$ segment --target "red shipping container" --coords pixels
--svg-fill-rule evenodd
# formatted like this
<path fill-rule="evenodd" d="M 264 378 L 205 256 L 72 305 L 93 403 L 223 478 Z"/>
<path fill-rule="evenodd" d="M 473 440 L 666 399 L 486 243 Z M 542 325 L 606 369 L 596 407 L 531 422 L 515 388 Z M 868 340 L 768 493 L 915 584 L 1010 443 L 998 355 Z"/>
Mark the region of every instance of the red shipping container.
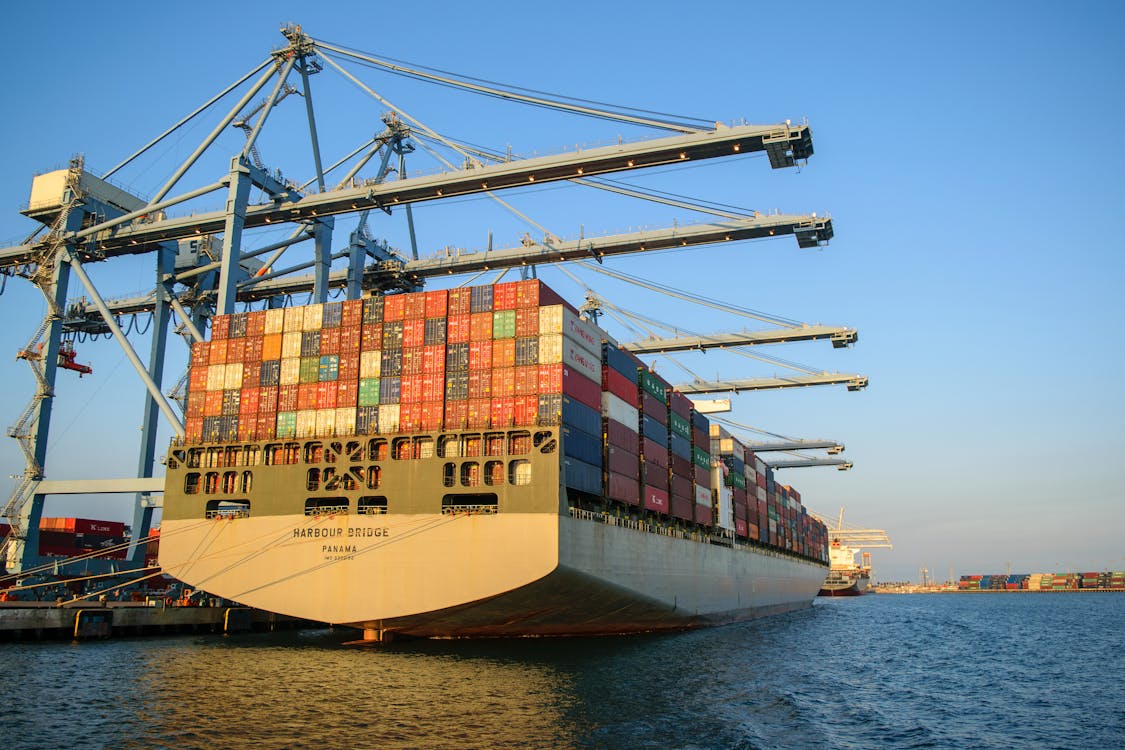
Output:
<path fill-rule="evenodd" d="M 695 522 L 707 526 L 712 525 L 713 521 L 712 507 L 705 505 L 695 504 Z"/>
<path fill-rule="evenodd" d="M 413 292 L 405 294 L 404 307 L 404 317 L 407 319 L 421 319 L 425 317 L 426 313 L 426 292 Z"/>
<path fill-rule="evenodd" d="M 669 489 L 669 482 L 667 470 L 663 467 L 650 463 L 641 461 L 641 480 L 644 484 L 661 489 L 667 493 Z"/>
<path fill-rule="evenodd" d="M 320 355 L 322 356 L 338 354 L 340 349 L 341 333 L 341 328 L 325 328 L 320 330 Z"/>
<path fill-rule="evenodd" d="M 491 415 L 491 398 L 472 398 L 467 401 L 467 426 L 472 429 L 485 428 L 489 426 Z"/>
<path fill-rule="evenodd" d="M 393 294 L 384 296 L 383 321 L 388 322 L 399 321 L 403 319 L 405 311 L 406 294 Z"/>
<path fill-rule="evenodd" d="M 200 366 L 196 367 L 192 367 L 189 372 L 189 392 L 202 392 L 206 390 L 208 375 L 208 366 Z"/>
<path fill-rule="evenodd" d="M 209 364 L 211 365 L 227 363 L 227 357 L 228 341 L 224 340 L 211 340 L 209 348 Z"/>
<path fill-rule="evenodd" d="M 470 370 L 468 382 L 468 392 L 469 398 L 476 399 L 490 399 L 492 395 L 492 371 L 488 369 L 483 369 L 479 370 Z"/>
<path fill-rule="evenodd" d="M 374 324 L 365 324 L 361 326 L 361 350 L 365 351 L 380 350 L 382 346 L 382 323 L 376 323 Z"/>
<path fill-rule="evenodd" d="M 606 460 L 606 466 L 608 470 L 633 479 L 635 483 L 640 478 L 640 461 L 637 455 L 621 448 L 611 445 L 607 447 Z"/>
<path fill-rule="evenodd" d="M 185 422 L 185 440 L 190 443 L 199 443 L 202 439 L 203 421 L 203 417 L 188 417 Z"/>
<path fill-rule="evenodd" d="M 679 497 L 690 498 L 694 504 L 694 488 L 691 480 L 673 473 L 670 476 L 670 492 L 675 497 Z"/>
<path fill-rule="evenodd" d="M 461 430 L 467 427 L 468 410 L 469 402 L 466 400 L 462 401 L 452 401 L 446 402 L 445 407 L 444 425 L 446 430 Z"/>
<path fill-rule="evenodd" d="M 692 521 L 695 516 L 695 505 L 694 501 L 685 497 L 680 497 L 672 496 L 672 515 L 685 521 Z"/>
<path fill-rule="evenodd" d="M 194 367 L 209 365 L 209 343 L 204 341 L 192 342 L 190 364 Z"/>
<path fill-rule="evenodd" d="M 665 396 L 668 398 L 670 410 L 690 422 L 692 409 L 692 402 L 683 394 L 674 390 L 669 390 Z"/>
<path fill-rule="evenodd" d="M 748 516 L 745 502 L 739 502 L 735 501 L 733 504 L 734 515 L 736 519 L 746 520 Z"/>
<path fill-rule="evenodd" d="M 667 406 L 658 399 L 647 392 L 640 392 L 640 400 L 642 412 L 646 415 L 654 419 L 661 424 L 667 426 L 669 420 L 667 410 Z"/>
<path fill-rule="evenodd" d="M 446 339 L 448 344 L 463 343 L 470 341 L 471 327 L 470 323 L 471 319 L 468 313 L 455 315 L 451 314 L 447 320 L 447 326 Z"/>
<path fill-rule="evenodd" d="M 694 474 L 693 469 L 693 465 L 691 461 L 675 454 L 669 453 L 669 466 L 674 474 L 683 477 L 689 481 L 692 481 Z"/>
<path fill-rule="evenodd" d="M 493 397 L 490 408 L 490 419 L 492 427 L 507 427 L 513 424 L 515 416 L 515 398 L 510 396 L 508 397 Z"/>
<path fill-rule="evenodd" d="M 420 346 L 403 348 L 402 353 L 402 368 L 401 372 L 403 376 L 412 375 L 419 375 L 425 372 L 424 349 Z"/>
<path fill-rule="evenodd" d="M 427 370 L 422 376 L 422 402 L 429 402 L 444 400 L 445 383 L 444 372 L 434 372 Z"/>
<path fill-rule="evenodd" d="M 268 386 L 259 388 L 258 412 L 262 414 L 275 414 L 278 410 L 279 387 L 275 386 Z"/>
<path fill-rule="evenodd" d="M 341 355 L 345 354 L 358 355 L 361 346 L 362 326 L 356 325 L 339 328 L 340 334 L 340 338 L 339 351 Z"/>
<path fill-rule="evenodd" d="M 226 341 L 226 363 L 242 363 L 244 360 L 245 342 L 245 338 L 237 338 Z"/>
<path fill-rule="evenodd" d="M 735 535 L 741 538 L 746 538 L 748 534 L 748 525 L 746 521 L 742 519 L 736 518 L 735 521 Z"/>
<path fill-rule="evenodd" d="M 333 381 L 321 382 L 316 384 L 317 391 L 316 402 L 316 409 L 322 409 L 335 408 L 337 397 L 337 382 Z"/>
<path fill-rule="evenodd" d="M 261 371 L 261 362 L 255 362 L 253 363 L 245 363 L 243 370 L 242 387 L 247 388 L 255 387 L 260 387 Z"/>
<path fill-rule="evenodd" d="M 424 345 L 425 333 L 425 322 L 424 318 L 408 319 L 403 322 L 403 348 L 421 347 Z"/>
<path fill-rule="evenodd" d="M 297 399 L 297 410 L 307 410 L 317 408 L 317 383 L 310 383 L 308 384 L 301 384 L 297 386 L 298 390 Z"/>
<path fill-rule="evenodd" d="M 538 395 L 517 395 L 515 399 L 515 424 L 521 426 L 531 426 L 537 424 L 538 416 Z"/>
<path fill-rule="evenodd" d="M 205 394 L 203 416 L 207 417 L 216 416 L 220 416 L 222 413 L 223 391 L 207 391 Z"/>
<path fill-rule="evenodd" d="M 259 412 L 260 388 L 243 388 L 241 392 L 239 407 L 240 416 L 248 416 Z"/>
<path fill-rule="evenodd" d="M 421 406 L 420 422 L 419 423 L 420 429 L 427 431 L 441 430 L 444 418 L 444 401 L 433 401 L 423 402 Z"/>
<path fill-rule="evenodd" d="M 259 335 L 251 337 L 249 335 L 245 340 L 245 347 L 244 362 L 249 363 L 259 363 L 263 360 L 264 348 L 264 336 Z"/>
<path fill-rule="evenodd" d="M 401 377 L 400 403 L 404 405 L 410 403 L 421 403 L 423 400 L 423 375 L 405 375 Z"/>
<path fill-rule="evenodd" d="M 252 441 L 258 439 L 256 415 L 248 415 L 244 418 L 240 418 L 237 431 L 238 439 L 242 441 Z"/>
<path fill-rule="evenodd" d="M 517 308 L 547 306 L 561 304 L 571 307 L 572 312 L 577 312 L 556 293 L 537 279 L 531 279 L 517 282 Z"/>
<path fill-rule="evenodd" d="M 470 341 L 492 341 L 492 336 L 493 312 L 483 312 L 470 314 Z"/>
<path fill-rule="evenodd" d="M 767 486 L 767 478 L 765 474 L 758 474 L 756 477 L 756 482 L 758 487 L 765 489 Z"/>
<path fill-rule="evenodd" d="M 470 313 L 471 303 L 471 288 L 467 287 L 462 287 L 448 290 L 447 306 L 449 318 L 456 315 L 462 315 Z"/>
<path fill-rule="evenodd" d="M 602 367 L 602 385 L 604 390 L 618 397 L 630 406 L 637 407 L 639 402 L 639 394 L 637 381 L 628 378 L 607 366 Z"/>
<path fill-rule="evenodd" d="M 601 391 L 600 384 L 591 380 L 573 369 L 561 364 L 539 365 L 539 394 L 546 394 L 562 393 L 600 412 L 601 408 Z"/>
<path fill-rule="evenodd" d="M 492 370 L 492 357 L 493 349 L 491 340 L 485 341 L 471 341 L 469 348 L 469 364 L 470 370 Z"/>
<path fill-rule="evenodd" d="M 402 402 L 399 406 L 399 432 L 408 432 L 420 429 L 421 412 L 422 408 L 421 402 L 412 403 Z"/>
<path fill-rule="evenodd" d="M 259 337 L 264 335 L 265 331 L 266 312 L 263 310 L 259 311 L 253 311 L 247 314 L 247 318 L 246 337 Z"/>
<path fill-rule="evenodd" d="M 632 506 L 637 506 L 640 502 L 640 486 L 636 479 L 610 472 L 607 478 L 607 494 L 610 499 L 620 501 Z"/>
<path fill-rule="evenodd" d="M 424 347 L 424 372 L 428 374 L 439 375 L 444 378 L 446 361 L 446 349 L 445 345 L 438 344 Z"/>
<path fill-rule="evenodd" d="M 646 462 L 653 463 L 666 469 L 669 467 L 669 456 L 667 448 L 652 440 L 647 438 L 642 438 L 642 452 L 645 458 Z"/>
<path fill-rule="evenodd" d="M 212 318 L 212 333 L 211 337 L 212 341 L 225 339 L 229 336 L 230 315 L 217 315 Z"/>
<path fill-rule="evenodd" d="M 515 367 L 515 350 L 516 348 L 514 339 L 500 339 L 492 341 L 492 359 L 493 369 Z"/>
<path fill-rule="evenodd" d="M 204 412 L 206 400 L 206 396 L 205 392 L 189 392 L 187 402 L 186 417 L 191 418 L 200 418 L 204 416 Z"/>
<path fill-rule="evenodd" d="M 539 369 L 538 365 L 524 365 L 515 368 L 515 394 L 520 396 L 538 394 L 538 373 Z"/>
<path fill-rule="evenodd" d="M 363 313 L 363 299 L 356 299 L 354 300 L 348 300 L 343 303 L 341 317 L 341 326 L 346 327 L 361 325 Z"/>
<path fill-rule="evenodd" d="M 425 308 L 424 317 L 429 318 L 439 318 L 446 317 L 447 313 L 448 294 L 448 290 L 434 290 L 425 292 Z"/>
<path fill-rule="evenodd" d="M 348 354 L 340 353 L 338 363 L 338 380 L 358 380 L 359 376 L 360 362 L 360 357 L 359 353 L 352 353 Z"/>
<path fill-rule="evenodd" d="M 524 307 L 516 309 L 516 323 L 515 328 L 516 336 L 537 336 L 539 333 L 539 307 Z"/>
<path fill-rule="evenodd" d="M 640 453 L 640 438 L 637 432 L 629 427 L 621 424 L 613 420 L 606 420 L 605 424 L 607 441 L 609 445 L 622 448 L 635 455 Z"/>
<path fill-rule="evenodd" d="M 120 537 L 124 536 L 124 523 L 120 522 L 75 518 L 74 521 L 74 530 L 76 534 L 90 535 L 111 536 Z"/>
<path fill-rule="evenodd" d="M 517 308 L 517 292 L 518 282 L 507 282 L 493 285 L 493 310 L 508 310 Z"/>
<path fill-rule="evenodd" d="M 643 509 L 666 514 L 670 511 L 668 492 L 645 484 L 643 494 Z"/>
<path fill-rule="evenodd" d="M 278 390 L 278 404 L 277 411 L 282 412 L 296 411 L 298 409 L 299 393 L 300 385 L 288 385 L 284 386 L 280 386 Z"/>
<path fill-rule="evenodd" d="M 515 395 L 515 367 L 497 367 L 492 370 L 492 395 L 493 399 L 511 397 Z"/>
<path fill-rule="evenodd" d="M 336 408 L 342 408 L 355 407 L 358 403 L 358 396 L 359 384 L 357 380 L 343 380 L 336 381 L 337 387 L 337 395 Z"/>

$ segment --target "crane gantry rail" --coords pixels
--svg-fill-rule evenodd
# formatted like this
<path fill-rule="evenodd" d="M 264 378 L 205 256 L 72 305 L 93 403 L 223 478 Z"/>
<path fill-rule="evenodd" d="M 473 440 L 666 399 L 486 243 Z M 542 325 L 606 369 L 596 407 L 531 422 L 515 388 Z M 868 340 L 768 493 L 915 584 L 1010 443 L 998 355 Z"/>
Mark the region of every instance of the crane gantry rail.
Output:
<path fill-rule="evenodd" d="M 177 330 L 188 341 L 203 338 L 211 315 L 233 312 L 236 303 L 266 300 L 273 305 L 287 295 L 309 291 L 313 301 L 324 302 L 330 289 L 341 288 L 350 300 L 369 290 L 400 291 L 420 287 L 428 278 L 571 261 L 792 234 L 801 248 L 823 246 L 834 236 L 829 216 L 773 214 L 721 216 L 719 221 L 645 232 L 564 241 L 550 237 L 509 248 L 479 252 L 442 252 L 418 258 L 410 206 L 457 196 L 486 195 L 506 206 L 494 193 L 567 180 L 632 195 L 636 190 L 593 183 L 589 178 L 605 174 L 763 152 L 774 169 L 798 166 L 814 153 L 808 125 L 687 125 L 641 114 L 523 93 L 405 67 L 314 39 L 296 25 L 281 29 L 287 43 L 240 79 L 99 178 L 77 158 L 67 169 L 37 177 L 26 214 L 44 226 L 20 244 L 0 249 L 0 273 L 30 279 L 47 300 L 47 311 L 25 348 L 36 382 L 36 394 L 9 432 L 24 453 L 25 469 L 3 511 L 14 531 L 6 547 L 9 571 L 38 564 L 38 524 L 46 494 L 115 488 L 136 495 L 132 538 L 145 539 L 151 519 L 157 423 L 161 414 L 179 435 L 183 420 L 162 392 L 168 335 L 175 315 L 181 320 Z M 385 100 L 336 61 L 337 56 L 513 101 L 673 132 L 660 137 L 525 159 L 501 158 L 464 149 Z M 59 354 L 65 337 L 83 333 L 111 333 L 147 388 L 135 478 L 55 481 L 47 477 L 47 449 Z M 385 130 L 330 167 L 323 167 L 310 79 L 331 67 L 386 107 Z M 249 88 L 149 201 L 130 194 L 105 180 L 249 80 Z M 265 168 L 256 144 L 273 108 L 294 92 L 304 99 L 315 175 L 300 186 Z M 125 299 L 107 300 L 84 267 L 138 254 L 153 256 L 154 292 Z M 246 134 L 241 150 L 228 158 L 229 169 L 205 184 L 174 192 L 182 179 L 230 126 Z M 412 258 L 371 240 L 365 226 L 369 212 L 393 214 L 402 208 L 410 230 Z M 419 137 L 442 144 L 459 153 L 459 168 L 441 156 L 442 172 L 406 177 L 405 160 Z M 145 365 L 122 330 L 119 318 L 138 314 L 153 315 L 150 351 Z M 782 379 L 767 387 L 762 381 L 729 381 L 712 390 L 697 382 L 684 392 L 698 393 L 811 384 L 816 377 Z M 244 251 L 244 232 L 280 226 L 293 231 L 286 240 Z M 352 213 L 362 217 L 344 249 L 332 251 L 333 218 Z M 276 269 L 280 255 L 311 239 L 313 259 Z M 223 198 L 225 209 L 168 216 L 169 209 L 192 209 L 208 196 Z M 854 341 L 854 331 L 825 332 L 837 346 Z M 82 285 L 85 298 L 67 303 L 72 277 Z M 129 552 L 130 564 L 143 564 L 143 551 L 135 543 Z M 330 185 L 326 175 L 347 163 L 347 174 Z M 263 202 L 250 203 L 252 188 L 263 192 Z M 251 106 L 272 81 L 268 95 Z M 335 260 L 345 260 L 345 268 L 332 269 Z"/>

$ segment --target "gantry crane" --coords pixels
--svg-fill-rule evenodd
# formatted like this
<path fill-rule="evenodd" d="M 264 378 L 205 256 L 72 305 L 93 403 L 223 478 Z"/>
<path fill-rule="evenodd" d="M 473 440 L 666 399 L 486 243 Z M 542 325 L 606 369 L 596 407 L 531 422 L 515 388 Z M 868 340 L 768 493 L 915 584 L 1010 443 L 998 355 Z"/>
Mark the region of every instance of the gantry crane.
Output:
<path fill-rule="evenodd" d="M 156 423 L 161 413 L 177 435 L 184 435 L 181 415 L 161 390 L 170 322 L 179 318 L 178 332 L 189 342 L 203 340 L 210 316 L 234 312 L 237 301 L 280 303 L 285 295 L 308 291 L 316 302 L 324 302 L 330 289 L 341 288 L 350 300 L 368 290 L 399 291 L 419 288 L 428 278 L 581 259 L 601 260 L 620 254 L 792 234 L 801 248 L 823 246 L 834 236 L 830 216 L 754 214 L 662 230 L 562 241 L 551 236 L 514 247 L 480 252 L 444 251 L 419 259 L 410 211 L 413 204 L 471 195 L 487 195 L 503 203 L 495 193 L 566 180 L 620 193 L 624 189 L 597 182 L 598 175 L 760 152 L 774 169 L 797 166 L 814 153 L 807 124 L 723 125 L 681 121 L 584 104 L 572 99 L 538 96 L 407 67 L 309 37 L 298 25 L 282 29 L 287 43 L 223 91 L 103 175 L 93 175 L 77 157 L 68 168 L 36 178 L 26 214 L 44 226 L 18 245 L 0 249 L 0 272 L 29 279 L 45 296 L 48 311 L 24 351 L 42 349 L 42 358 L 30 363 L 38 386 L 34 398 L 9 432 L 24 453 L 26 466 L 3 512 L 14 529 L 7 556 L 12 571 L 37 563 L 38 524 L 45 496 L 56 493 L 117 492 L 136 494 L 133 539 L 147 537 L 154 495 L 162 490 L 163 480 L 154 476 Z M 459 145 L 391 104 L 340 64 L 343 59 L 510 100 L 672 132 L 664 137 L 525 159 L 498 157 Z M 58 481 L 47 479 L 47 445 L 56 374 L 65 334 L 104 331 L 118 342 L 147 390 L 136 477 Z M 331 68 L 386 108 L 385 129 L 330 167 L 323 166 L 309 79 Z M 108 178 L 249 81 L 240 99 L 149 200 L 142 199 L 110 183 Z M 299 185 L 264 167 L 256 141 L 279 100 L 295 92 L 304 98 L 315 176 Z M 144 253 L 154 259 L 154 292 L 140 297 L 109 302 L 86 272 L 86 265 Z M 229 169 L 208 183 L 176 192 L 177 186 L 227 128 L 234 126 L 246 133 L 245 145 L 229 159 Z M 369 212 L 394 213 L 401 209 L 411 222 L 411 257 L 373 240 L 365 225 Z M 417 140 L 435 143 L 459 153 L 459 166 L 441 157 L 443 172 L 407 177 L 402 160 Z M 153 315 L 152 341 L 146 365 L 123 333 L 118 318 L 131 314 Z M 336 217 L 359 213 L 363 218 L 344 250 L 331 250 Z M 253 249 L 243 247 L 249 231 L 280 226 L 290 231 L 288 238 Z M 192 207 L 205 196 L 222 196 L 226 208 L 170 217 L 168 210 Z M 311 260 L 276 268 L 283 253 L 311 241 Z M 78 280 L 85 298 L 68 304 L 72 275 Z M 139 566 L 144 553 L 133 544 L 128 559 Z M 245 108 L 273 83 L 260 105 Z M 361 174 L 373 159 L 379 165 L 369 177 Z M 250 203 L 252 188 L 264 194 L 262 202 Z M 346 173 L 329 185 L 328 175 L 339 169 Z M 333 272 L 332 261 L 343 259 L 347 267 Z M 288 82 L 298 76 L 300 89 Z"/>

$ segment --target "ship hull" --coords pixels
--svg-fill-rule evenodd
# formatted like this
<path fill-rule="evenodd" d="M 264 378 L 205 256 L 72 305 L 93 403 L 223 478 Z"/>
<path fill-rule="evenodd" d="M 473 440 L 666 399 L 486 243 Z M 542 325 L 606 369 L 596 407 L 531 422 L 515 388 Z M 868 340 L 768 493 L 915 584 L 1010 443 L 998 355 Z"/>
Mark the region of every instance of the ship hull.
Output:
<path fill-rule="evenodd" d="M 371 632 L 422 637 L 485 637 L 594 635 L 679 630 L 727 623 L 809 607 L 824 576 L 824 565 L 753 547 L 715 545 L 681 536 L 655 533 L 639 523 L 592 515 L 512 514 L 484 516 L 373 517 L 341 516 L 312 522 L 303 516 L 172 522 L 164 533 L 162 562 L 188 583 L 251 606 L 300 617 L 353 626 Z"/>
<path fill-rule="evenodd" d="M 841 578 L 830 577 L 822 585 L 818 593 L 820 597 L 845 597 L 860 596 L 866 594 L 869 587 L 869 578 L 859 576 L 848 576 Z"/>

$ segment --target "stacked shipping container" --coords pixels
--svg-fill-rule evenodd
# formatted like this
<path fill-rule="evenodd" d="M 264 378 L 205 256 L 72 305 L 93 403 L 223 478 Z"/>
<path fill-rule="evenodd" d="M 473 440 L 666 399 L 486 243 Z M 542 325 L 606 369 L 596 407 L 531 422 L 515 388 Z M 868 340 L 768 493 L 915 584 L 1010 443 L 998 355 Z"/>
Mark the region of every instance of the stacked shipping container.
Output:
<path fill-rule="evenodd" d="M 41 518 L 39 528 L 39 554 L 47 556 L 62 556 L 71 557 L 112 549 L 99 557 L 110 559 L 125 559 L 127 550 L 125 545 L 128 541 L 123 523 L 79 518 Z"/>
<path fill-rule="evenodd" d="M 564 485 L 570 490 L 702 527 L 723 526 L 740 538 L 826 560 L 825 534 L 787 494 L 782 506 L 764 465 L 740 446 L 724 454 L 728 484 L 720 481 L 712 466 L 715 430 L 686 397 L 578 315 L 578 311 L 537 280 L 373 297 L 357 300 L 219 316 L 213 319 L 211 340 L 193 345 L 187 408 L 186 439 L 190 444 L 346 435 L 558 425 L 561 435 Z M 730 520 L 722 521 L 724 483 L 735 494 Z"/>
<path fill-rule="evenodd" d="M 1059 574 L 962 575 L 958 582 L 958 590 L 963 591 L 1025 590 L 1036 591 L 1049 591 L 1090 589 L 1105 590 L 1125 590 L 1125 572 L 1086 572 L 1079 574 L 1068 573 Z"/>

